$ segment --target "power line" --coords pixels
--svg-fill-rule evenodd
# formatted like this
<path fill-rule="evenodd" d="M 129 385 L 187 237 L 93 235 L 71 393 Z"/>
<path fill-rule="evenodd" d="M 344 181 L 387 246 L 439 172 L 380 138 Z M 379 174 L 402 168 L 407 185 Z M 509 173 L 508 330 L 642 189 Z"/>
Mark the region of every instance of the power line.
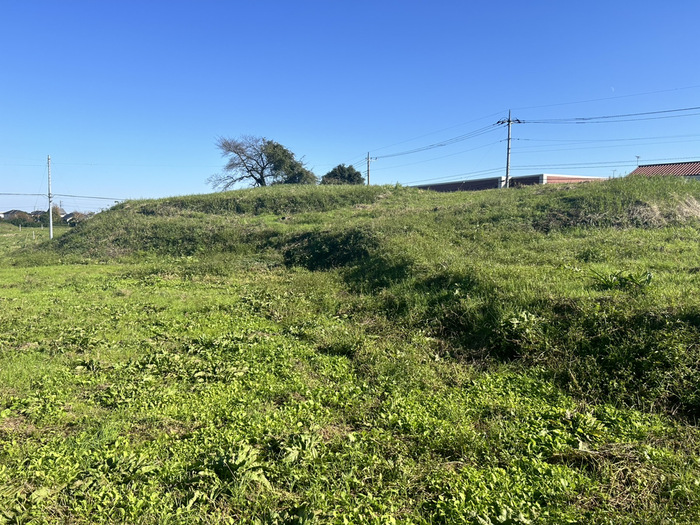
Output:
<path fill-rule="evenodd" d="M 700 110 L 700 106 L 694 107 L 655 111 L 615 115 L 611 115 L 592 117 L 582 117 L 536 120 L 526 120 L 521 122 L 532 124 L 548 124 L 595 123 L 615 121 L 616 122 L 622 122 L 642 120 L 649 120 L 661 118 L 676 118 L 686 116 L 692 116 L 700 113 L 695 113 L 688 115 L 668 115 L 670 113 L 682 113 Z M 651 115 L 661 115 L 666 114 L 667 116 L 663 117 L 639 118 L 632 117 L 647 117 Z M 627 119 L 625 120 L 616 120 L 618 119 Z"/>
<path fill-rule="evenodd" d="M 121 198 L 109 197 L 87 196 L 64 194 L 55 193 L 52 195 L 58 196 L 74 198 L 95 199 L 101 200 L 105 200 L 120 201 L 126 200 L 128 199 Z"/>
<path fill-rule="evenodd" d="M 645 96 L 650 95 L 696 89 L 700 88 L 700 85 L 693 85 L 677 88 L 659 90 L 606 97 L 549 104 L 517 107 L 512 109 L 519 110 L 536 109 L 589 103 L 595 102 Z M 464 123 L 431 132 L 387 146 L 379 148 L 373 148 L 372 151 L 377 151 L 408 142 L 434 134 L 492 117 L 503 113 L 500 111 Z M 359 164 L 367 158 L 363 156 L 356 162 L 345 164 Z"/>
<path fill-rule="evenodd" d="M 578 163 L 539 164 L 527 165 L 520 165 L 517 170 L 551 168 L 570 168 L 574 169 L 607 167 L 624 166 L 632 165 L 636 166 L 637 162 L 636 160 L 623 159 L 625 160 L 613 160 L 596 162 Z M 693 161 L 697 160 L 697 157 L 678 157 L 676 158 L 667 158 L 645 159 L 645 162 L 650 163 L 676 161 Z"/>
<path fill-rule="evenodd" d="M 366 155 L 358 158 L 357 159 L 357 160 L 353 162 L 349 162 L 343 163 L 347 166 L 355 166 L 362 165 L 366 160 Z"/>
<path fill-rule="evenodd" d="M 501 114 L 501 112 L 494 113 L 465 122 L 430 132 L 408 139 L 386 146 L 380 147 L 378 148 L 374 148 L 370 151 L 379 151 L 395 146 L 407 143 L 421 138 L 439 133 L 469 124 L 490 118 L 495 116 Z M 362 157 L 362 161 L 364 161 L 366 157 Z"/>
<path fill-rule="evenodd" d="M 584 163 L 537 164 L 527 165 L 521 165 L 513 170 L 520 171 L 528 170 L 526 171 L 548 169 L 594 169 L 598 168 L 634 165 L 636 166 L 636 160 L 623 160 L 619 161 L 607 161 Z"/>
<path fill-rule="evenodd" d="M 377 160 L 409 155 L 447 146 L 481 136 L 507 124 L 516 123 L 549 124 L 562 124 L 605 123 L 645 120 L 664 118 L 676 118 L 695 115 L 700 113 L 690 113 L 700 111 L 700 106 L 656 111 L 589 117 L 579 117 L 555 119 L 527 120 L 511 119 L 510 116 L 495 123 L 449 139 L 404 151 L 371 157 L 370 160 Z"/>
<path fill-rule="evenodd" d="M 499 166 L 498 168 L 494 168 L 477 171 L 460 173 L 448 176 L 439 177 L 417 180 L 406 183 L 409 184 L 414 184 L 424 182 L 431 182 L 435 181 L 452 182 L 458 179 L 465 180 L 471 179 L 476 177 L 493 173 L 501 172 L 504 168 Z"/>
<path fill-rule="evenodd" d="M 700 88 L 700 85 L 693 85 L 684 87 L 662 90 L 653 91 L 623 95 L 619 95 L 579 101 L 566 102 L 532 106 L 518 107 L 512 109 L 516 110 L 537 109 L 562 106 L 568 105 L 583 104 L 587 103 L 636 97 L 657 94 L 673 92 Z"/>
<path fill-rule="evenodd" d="M 383 155 L 372 158 L 372 160 L 383 159 L 413 154 L 449 145 L 477 137 L 490 132 L 499 127 L 507 124 L 509 129 L 508 143 L 509 142 L 506 172 L 506 178 L 508 178 L 508 168 L 510 153 L 510 127 L 512 123 L 553 124 L 615 123 L 620 122 L 686 117 L 700 114 L 700 106 L 632 113 L 584 117 L 532 120 L 511 119 L 510 112 L 507 119 L 503 119 L 490 126 L 486 126 L 465 134 L 439 142 L 416 148 L 391 154 Z M 610 166 L 610 161 L 595 163 L 559 164 L 553 166 L 581 169 L 590 169 L 594 167 L 603 167 Z M 523 166 L 519 169 L 539 168 L 551 167 L 546 165 L 534 165 L 530 166 Z M 611 142 L 631 142 L 638 139 L 612 139 Z M 628 161 L 620 161 L 624 165 L 628 165 Z M 650 140 L 647 138 L 640 138 L 637 140 Z M 594 146 L 587 149 L 598 149 Z M 567 145 L 572 145 L 569 140 Z"/>
<path fill-rule="evenodd" d="M 619 149 L 625 146 L 625 144 L 621 144 L 579 146 L 577 147 L 564 147 L 548 148 L 544 145 L 518 148 L 514 151 L 521 155 L 527 155 L 547 153 L 556 153 L 580 151 Z M 643 146 L 676 145 L 684 143 L 695 143 L 700 142 L 700 138 L 693 140 L 677 141 L 647 142 L 635 143 L 634 145 L 638 147 Z"/>
<path fill-rule="evenodd" d="M 465 134 L 454 137 L 441 142 L 435 143 L 405 151 L 373 157 L 375 160 L 407 155 L 450 145 L 483 135 L 492 131 L 499 127 L 499 124 L 493 124 Z"/>
<path fill-rule="evenodd" d="M 36 196 L 47 197 L 47 194 L 37 193 L 0 193 L 0 196 Z"/>
<path fill-rule="evenodd" d="M 52 193 L 53 196 L 57 196 L 74 198 L 95 199 L 101 200 L 122 201 L 128 199 L 111 197 L 87 196 L 67 194 Z M 0 193 L 0 196 L 32 196 L 47 197 L 48 195 L 44 193 Z"/>
<path fill-rule="evenodd" d="M 431 162 L 442 159 L 486 148 L 503 142 L 503 140 L 500 140 L 492 142 L 483 145 L 452 153 L 418 161 L 404 164 L 389 166 L 377 168 L 374 168 L 375 171 L 380 171 L 384 170 L 395 169 L 405 167 Z"/>
<path fill-rule="evenodd" d="M 577 140 L 571 139 L 544 139 L 518 138 L 514 139 L 515 141 L 534 142 L 554 142 L 565 143 L 565 145 L 572 145 L 593 143 L 612 142 L 634 141 L 649 140 L 654 140 L 678 138 L 700 137 L 700 134 L 685 134 L 683 135 L 671 135 L 647 137 L 620 138 L 610 139 L 581 139 Z"/>

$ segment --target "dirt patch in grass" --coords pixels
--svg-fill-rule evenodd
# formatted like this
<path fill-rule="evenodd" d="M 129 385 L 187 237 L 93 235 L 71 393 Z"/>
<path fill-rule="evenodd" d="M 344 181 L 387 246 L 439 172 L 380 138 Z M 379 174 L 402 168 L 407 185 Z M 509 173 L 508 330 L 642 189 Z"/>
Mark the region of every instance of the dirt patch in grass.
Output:
<path fill-rule="evenodd" d="M 28 436 L 34 434 L 37 430 L 35 426 L 27 421 L 23 416 L 11 416 L 0 420 L 0 437 L 4 435 L 8 436 L 13 435 L 18 436 L 16 435 Z"/>

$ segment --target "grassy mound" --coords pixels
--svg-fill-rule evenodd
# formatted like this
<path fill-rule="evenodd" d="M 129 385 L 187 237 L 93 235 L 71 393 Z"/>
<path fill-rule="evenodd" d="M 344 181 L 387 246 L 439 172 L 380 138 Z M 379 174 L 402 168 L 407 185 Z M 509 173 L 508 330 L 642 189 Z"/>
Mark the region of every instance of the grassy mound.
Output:
<path fill-rule="evenodd" d="M 700 437 L 695 422 L 700 414 L 700 259 L 699 182 L 672 179 L 627 179 L 599 183 L 448 194 L 398 187 L 286 187 L 124 203 L 47 242 L 9 254 L 0 272 L 0 446 L 0 522 L 277 523 L 697 523 L 700 519 Z M 8 240 L 7 249 L 26 245 Z"/>
<path fill-rule="evenodd" d="M 279 187 L 121 204 L 68 232 L 50 248 L 65 257 L 109 257 L 151 253 L 174 256 L 245 256 L 313 271 L 336 271 L 353 294 L 368 294 L 363 305 L 369 318 L 379 313 L 389 321 L 414 329 L 425 329 L 445 342 L 449 355 L 457 359 L 513 361 L 541 367 L 557 382 L 583 398 L 615 400 L 636 406 L 700 417 L 699 330 L 698 298 L 684 297 L 682 286 L 693 286 L 697 272 L 700 183 L 670 178 L 627 178 L 607 182 L 472 193 L 440 194 L 399 187 Z"/>
<path fill-rule="evenodd" d="M 145 252 L 173 255 L 209 254 L 219 252 L 248 253 L 258 250 L 279 233 L 285 230 L 284 222 L 309 213 L 326 213 L 338 209 L 367 206 L 384 199 L 390 189 L 378 187 L 347 187 L 340 191 L 330 187 L 275 186 L 266 188 L 153 200 L 125 202 L 95 216 L 93 220 L 83 223 L 63 237 L 51 248 L 63 257 L 87 257 L 107 259 Z"/>
<path fill-rule="evenodd" d="M 337 187 L 279 186 L 222 193 L 123 203 L 83 223 L 60 239 L 53 248 L 63 256 L 110 258 L 142 252 L 176 255 L 223 252 L 248 253 L 262 250 L 281 234 L 298 235 L 302 232 L 314 232 L 324 225 L 333 229 L 352 228 L 377 220 L 389 235 L 396 235 L 401 228 L 421 232 L 432 237 L 438 242 L 450 244 L 460 240 L 466 231 L 494 231 L 498 234 L 507 231 L 549 232 L 580 227 L 655 228 L 697 221 L 700 216 L 700 193 L 696 184 L 676 179 L 637 178 L 582 185 L 527 188 L 509 192 L 488 191 L 476 193 L 440 194 L 399 187 Z M 426 231 L 421 222 L 442 231 Z"/>
<path fill-rule="evenodd" d="M 123 203 L 114 207 L 113 210 L 131 209 L 145 215 L 175 215 L 182 211 L 197 212 L 219 215 L 240 214 L 259 215 L 263 214 L 282 215 L 309 212 L 328 211 L 353 205 L 374 203 L 385 194 L 386 189 L 379 186 L 344 186 L 341 191 L 325 186 L 291 185 L 274 185 L 268 187 L 224 192 L 211 194 L 186 196 L 163 199 Z"/>

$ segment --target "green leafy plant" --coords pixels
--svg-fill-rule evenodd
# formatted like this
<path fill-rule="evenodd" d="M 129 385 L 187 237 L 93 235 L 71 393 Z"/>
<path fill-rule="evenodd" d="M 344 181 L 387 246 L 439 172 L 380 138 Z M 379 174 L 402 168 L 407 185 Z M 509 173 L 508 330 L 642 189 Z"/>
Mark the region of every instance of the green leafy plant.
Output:
<path fill-rule="evenodd" d="M 602 289 L 607 290 L 619 289 L 622 290 L 640 290 L 647 287 L 651 284 L 654 275 L 648 271 L 641 271 L 636 273 L 619 271 L 613 273 L 607 274 L 591 270 L 591 273 L 597 286 Z"/>

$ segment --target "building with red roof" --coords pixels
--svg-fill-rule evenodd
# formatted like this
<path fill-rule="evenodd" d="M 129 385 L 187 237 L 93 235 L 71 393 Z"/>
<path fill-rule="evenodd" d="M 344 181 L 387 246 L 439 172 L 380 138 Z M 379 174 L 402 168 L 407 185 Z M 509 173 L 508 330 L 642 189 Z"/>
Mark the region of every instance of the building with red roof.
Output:
<path fill-rule="evenodd" d="M 685 162 L 661 164 L 640 165 L 628 175 L 657 176 L 679 176 L 700 179 L 700 160 L 693 162 Z"/>

